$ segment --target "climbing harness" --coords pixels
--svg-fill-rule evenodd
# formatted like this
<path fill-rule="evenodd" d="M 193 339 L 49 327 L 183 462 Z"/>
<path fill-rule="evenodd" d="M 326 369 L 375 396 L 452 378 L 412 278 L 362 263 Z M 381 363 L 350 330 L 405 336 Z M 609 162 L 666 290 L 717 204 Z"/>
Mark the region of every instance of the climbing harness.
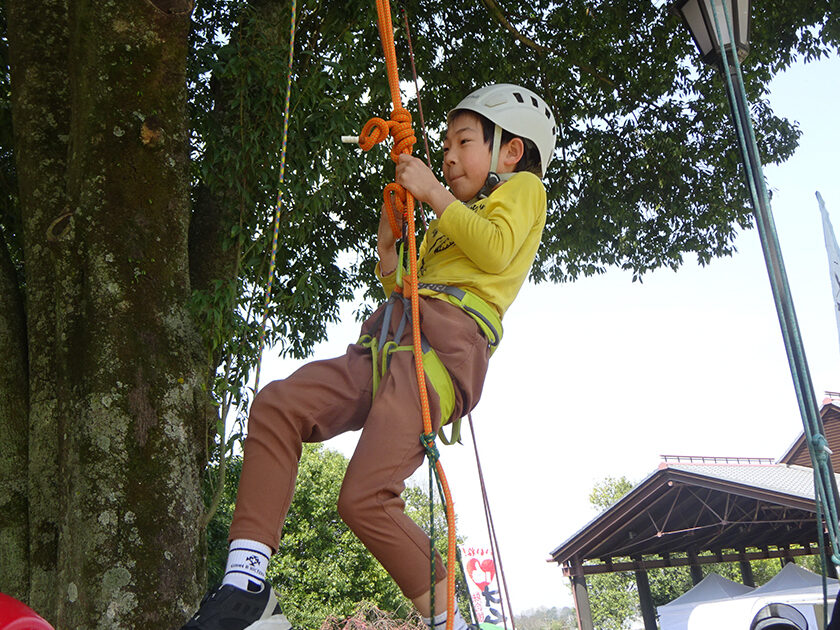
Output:
<path fill-rule="evenodd" d="M 443 295 L 446 301 L 458 307 L 471 317 L 477 324 L 487 340 L 492 355 L 498 347 L 502 337 L 503 331 L 501 320 L 494 308 L 478 296 L 464 289 L 443 284 L 427 283 L 418 283 L 418 288 L 422 290 L 429 290 Z M 447 436 L 444 429 L 448 416 L 444 414 L 438 434 L 443 444 L 450 445 L 461 441 L 461 428 L 462 418 L 452 418 L 449 423 L 451 435 Z M 435 381 L 430 379 L 434 386 Z M 440 394 L 440 390 L 435 389 Z"/>
<path fill-rule="evenodd" d="M 397 272 L 397 286 L 387 301 L 384 311 L 373 324 L 372 329 L 379 330 L 378 335 L 364 334 L 356 343 L 368 349 L 372 353 L 373 375 L 373 396 L 375 397 L 379 384 L 387 371 L 392 353 L 399 351 L 413 351 L 413 345 L 398 345 L 411 318 L 409 299 L 404 296 L 403 274 Z M 448 371 L 421 331 L 422 359 L 424 370 L 432 389 L 439 396 L 440 416 L 438 420 L 438 438 L 448 446 L 461 440 L 461 418 L 451 418 L 455 405 L 454 387 Z M 474 294 L 463 289 L 441 284 L 418 283 L 418 289 L 431 291 L 444 296 L 445 300 L 461 309 L 477 323 L 487 340 L 492 354 L 498 346 L 502 336 L 501 320 L 493 307 Z M 402 314 L 397 325 L 393 326 L 393 306 L 399 302 L 402 306 Z M 450 435 L 446 435 L 445 426 L 451 426 Z M 398 271 L 404 266 L 401 255 Z M 391 329 L 396 330 L 389 340 Z"/>
<path fill-rule="evenodd" d="M 448 372 L 436 353 L 429 344 L 425 336 L 421 334 L 422 361 L 425 374 L 429 381 L 433 391 L 437 392 L 440 402 L 439 434 L 444 443 L 451 443 L 445 440 L 442 426 L 452 414 L 455 404 L 454 388 Z M 379 384 L 387 371 L 393 352 L 414 351 L 414 345 L 399 345 L 395 340 L 388 340 L 382 343 L 382 339 L 369 335 L 363 335 L 356 343 L 370 350 L 372 356 L 373 370 L 373 396 L 375 397 Z"/>

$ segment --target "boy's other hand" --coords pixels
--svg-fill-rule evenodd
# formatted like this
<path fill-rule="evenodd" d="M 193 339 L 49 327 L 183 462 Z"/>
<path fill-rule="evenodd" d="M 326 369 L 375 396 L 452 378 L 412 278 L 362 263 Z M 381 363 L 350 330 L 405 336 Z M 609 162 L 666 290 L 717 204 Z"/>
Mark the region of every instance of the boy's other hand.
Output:
<path fill-rule="evenodd" d="M 426 164 L 421 160 L 408 154 L 400 154 L 396 169 L 396 182 L 401 185 L 407 190 L 418 200 L 431 206 L 439 217 L 443 211 L 455 198 L 438 180 Z"/>
<path fill-rule="evenodd" d="M 377 250 L 380 260 L 380 270 L 383 275 L 390 275 L 396 269 L 397 263 L 397 257 L 395 249 L 396 238 L 393 234 L 387 215 L 386 205 L 382 204 L 377 237 Z M 401 214 L 397 213 L 395 218 L 399 227 L 402 227 L 403 218 Z"/>

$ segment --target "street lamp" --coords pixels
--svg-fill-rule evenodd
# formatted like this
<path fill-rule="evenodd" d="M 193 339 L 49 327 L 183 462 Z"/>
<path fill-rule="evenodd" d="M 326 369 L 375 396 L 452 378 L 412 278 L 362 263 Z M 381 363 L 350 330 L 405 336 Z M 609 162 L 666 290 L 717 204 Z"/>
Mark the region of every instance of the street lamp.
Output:
<path fill-rule="evenodd" d="M 815 494 L 818 518 L 823 505 L 826 525 L 833 549 L 832 562 L 840 566 L 840 523 L 837 518 L 840 499 L 821 418 L 819 413 L 772 214 L 745 93 L 741 65 L 749 50 L 751 0 L 676 0 L 671 9 L 680 15 L 690 31 L 704 61 L 718 67 L 725 82 L 732 118 L 737 134 L 741 156 L 757 226 L 803 423 L 805 435 L 815 472 Z"/>
<path fill-rule="evenodd" d="M 678 0 L 674 6 L 674 11 L 680 15 L 688 28 L 705 62 L 717 65 L 721 60 L 721 51 L 731 51 L 734 44 L 739 60 L 743 61 L 749 52 L 749 44 L 751 21 L 751 0 Z M 718 39 L 715 24 L 715 14 L 723 16 L 725 11 L 731 18 L 734 37 L 730 38 L 728 28 L 721 29 L 722 41 Z"/>

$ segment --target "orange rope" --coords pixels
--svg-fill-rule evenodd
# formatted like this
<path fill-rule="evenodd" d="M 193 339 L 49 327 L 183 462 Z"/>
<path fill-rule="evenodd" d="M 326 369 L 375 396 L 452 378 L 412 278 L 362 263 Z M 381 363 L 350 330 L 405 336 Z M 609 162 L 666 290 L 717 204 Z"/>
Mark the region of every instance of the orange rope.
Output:
<path fill-rule="evenodd" d="M 359 145 L 364 150 L 368 150 L 391 135 L 395 140 L 391 153 L 391 159 L 396 163 L 402 153 L 411 154 L 416 139 L 412 130 L 410 113 L 402 107 L 393 30 L 390 8 L 390 0 L 376 0 L 379 32 L 382 44 L 393 108 L 390 121 L 374 117 L 366 123 L 359 137 Z M 414 197 L 397 183 L 390 183 L 384 190 L 385 205 L 389 223 L 395 238 L 400 238 L 401 234 L 395 218 L 396 212 L 400 212 L 407 223 L 407 235 L 410 271 L 409 277 L 405 279 L 408 286 L 411 306 L 414 358 L 425 435 L 433 433 L 426 381 L 422 358 L 418 289 L 417 284 L 417 255 L 414 216 Z M 437 459 L 435 467 L 444 496 L 448 529 L 447 562 L 448 566 L 447 585 L 447 619 L 446 630 L 452 630 L 454 621 L 455 592 L 456 539 L 453 502 L 442 464 Z"/>

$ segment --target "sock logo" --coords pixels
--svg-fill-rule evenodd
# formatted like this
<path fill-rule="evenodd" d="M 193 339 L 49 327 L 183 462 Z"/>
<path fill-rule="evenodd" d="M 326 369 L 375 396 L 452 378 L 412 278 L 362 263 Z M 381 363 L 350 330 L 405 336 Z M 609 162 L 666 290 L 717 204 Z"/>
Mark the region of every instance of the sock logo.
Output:
<path fill-rule="evenodd" d="M 259 556 L 255 555 L 251 555 L 245 559 L 245 563 L 248 568 L 253 569 L 259 566 L 260 561 Z"/>

